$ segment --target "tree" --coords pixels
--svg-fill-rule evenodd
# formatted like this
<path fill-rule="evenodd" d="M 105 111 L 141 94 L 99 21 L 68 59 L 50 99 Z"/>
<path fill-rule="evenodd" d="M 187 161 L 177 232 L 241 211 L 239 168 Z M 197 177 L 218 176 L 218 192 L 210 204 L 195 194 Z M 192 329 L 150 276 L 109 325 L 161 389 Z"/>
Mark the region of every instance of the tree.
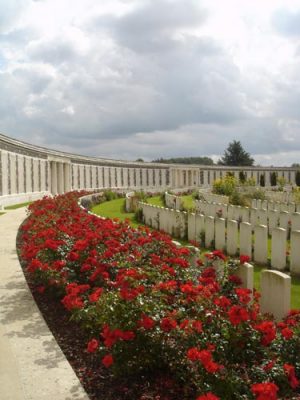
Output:
<path fill-rule="evenodd" d="M 273 171 L 270 176 L 270 182 L 271 186 L 276 186 L 277 184 L 277 173 L 274 171 Z"/>
<path fill-rule="evenodd" d="M 254 158 L 251 158 L 250 154 L 245 151 L 239 141 L 234 140 L 234 141 L 230 143 L 224 153 L 224 155 L 218 162 L 219 165 L 246 166 L 252 166 L 254 162 Z"/>
<path fill-rule="evenodd" d="M 296 173 L 295 180 L 297 186 L 300 186 L 300 173 L 299 169 Z"/>

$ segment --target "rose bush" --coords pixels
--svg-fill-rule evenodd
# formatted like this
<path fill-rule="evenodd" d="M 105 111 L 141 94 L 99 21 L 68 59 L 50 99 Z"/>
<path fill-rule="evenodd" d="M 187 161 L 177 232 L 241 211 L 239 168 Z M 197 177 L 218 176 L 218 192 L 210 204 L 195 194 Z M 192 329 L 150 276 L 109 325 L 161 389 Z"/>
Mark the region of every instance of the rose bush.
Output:
<path fill-rule="evenodd" d="M 190 264 L 191 250 L 187 248 L 177 248 L 168 235 L 145 228 L 133 229 L 127 224 L 97 217 L 80 208 L 76 202 L 83 193 L 70 193 L 54 198 L 45 198 L 29 206 L 29 216 L 22 227 L 21 256 L 35 280 L 37 289 L 45 295 L 57 296 L 71 316 L 79 322 L 88 334 L 87 352 L 101 360 L 103 365 L 117 374 L 139 373 L 159 368 L 166 369 L 184 386 L 193 388 L 199 399 L 299 399 L 300 353 L 300 311 L 292 311 L 286 319 L 278 323 L 259 312 L 258 294 L 241 287 L 239 278 L 234 274 L 238 264 L 248 260 L 243 256 L 238 263 L 228 259 L 218 250 L 206 255 L 204 265 L 199 261 L 196 267 Z"/>

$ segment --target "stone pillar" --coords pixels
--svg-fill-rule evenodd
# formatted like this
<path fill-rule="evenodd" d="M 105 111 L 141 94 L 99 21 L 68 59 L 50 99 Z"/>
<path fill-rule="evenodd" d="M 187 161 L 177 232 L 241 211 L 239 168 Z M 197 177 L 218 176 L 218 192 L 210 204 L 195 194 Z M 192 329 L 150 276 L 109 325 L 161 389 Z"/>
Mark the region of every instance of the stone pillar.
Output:
<path fill-rule="evenodd" d="M 97 167 L 95 166 L 91 166 L 91 188 L 96 189 L 97 187 L 96 171 Z"/>
<path fill-rule="evenodd" d="M 225 238 L 225 219 L 223 218 L 216 218 L 215 223 L 215 249 L 221 250 L 222 251 L 224 250 L 226 245 Z"/>
<path fill-rule="evenodd" d="M 116 177 L 115 172 L 115 168 L 113 167 L 111 167 L 109 168 L 110 172 L 110 186 L 111 188 L 115 188 L 116 187 L 116 183 L 115 181 Z"/>
<path fill-rule="evenodd" d="M 57 173 L 57 163 L 53 161 L 52 160 L 50 164 L 51 168 L 51 193 L 54 195 L 58 194 L 58 190 Z"/>
<path fill-rule="evenodd" d="M 272 232 L 272 236 L 271 257 L 271 264 L 272 268 L 279 270 L 284 270 L 286 266 L 286 230 L 282 228 L 274 228 Z"/>
<path fill-rule="evenodd" d="M 203 170 L 203 182 L 204 180 L 203 184 L 204 186 L 208 186 L 208 172 L 207 170 Z"/>
<path fill-rule="evenodd" d="M 104 188 L 108 188 L 110 187 L 109 180 L 109 167 L 103 167 L 104 171 Z"/>
<path fill-rule="evenodd" d="M 227 223 L 227 253 L 232 256 L 236 255 L 238 247 L 238 225 L 237 221 L 233 220 L 228 220 Z"/>
<path fill-rule="evenodd" d="M 261 225 L 257 225 L 254 230 L 255 234 L 254 249 L 254 261 L 260 264 L 267 264 L 268 256 L 268 231 L 267 226 Z"/>
<path fill-rule="evenodd" d="M 250 223 L 246 222 L 242 222 L 240 225 L 240 255 L 246 255 L 250 257 L 251 260 L 252 258 L 252 227 Z"/>
<path fill-rule="evenodd" d="M 12 153 L 10 153 L 10 190 L 11 194 L 13 194 L 17 193 L 17 181 L 16 162 L 16 155 Z"/>
<path fill-rule="evenodd" d="M 63 171 L 64 175 L 63 177 L 64 187 L 64 191 L 65 193 L 71 191 L 71 164 L 69 163 L 62 163 L 63 167 Z"/>
<path fill-rule="evenodd" d="M 291 232 L 290 249 L 290 272 L 299 276 L 300 276 L 300 230 L 296 230 Z"/>
<path fill-rule="evenodd" d="M 74 190 L 78 190 L 80 186 L 79 183 L 79 168 L 78 164 L 72 164 L 73 174 L 73 185 L 72 189 Z"/>
<path fill-rule="evenodd" d="M 270 171 L 266 171 L 265 174 L 265 186 L 268 186 L 266 187 L 270 186 L 271 182 L 270 184 Z"/>
<path fill-rule="evenodd" d="M 148 185 L 147 184 L 147 171 L 144 167 L 142 170 L 142 186 L 145 190 L 146 189 Z"/>
<path fill-rule="evenodd" d="M 17 155 L 18 161 L 18 168 L 17 175 L 18 173 L 18 178 L 19 186 L 18 184 L 19 193 L 24 193 L 25 190 L 24 185 L 24 157 L 20 155 Z"/>
<path fill-rule="evenodd" d="M 261 313 L 269 313 L 273 314 L 276 320 L 280 320 L 287 316 L 290 309 L 291 295 L 291 278 L 287 275 L 283 273 L 278 271 L 265 270 L 261 272 Z"/>
<path fill-rule="evenodd" d="M 214 217 L 210 216 L 206 216 L 208 217 L 205 217 L 205 247 L 207 248 L 211 248 L 214 240 L 214 233 L 215 229 L 214 224 Z"/>
<path fill-rule="evenodd" d="M 45 160 L 41 160 L 40 165 L 40 169 L 41 187 L 41 191 L 45 191 L 47 190 L 46 185 L 46 162 Z M 20 180 L 19 183 L 20 185 Z"/>
<path fill-rule="evenodd" d="M 29 193 L 33 191 L 32 184 L 32 171 L 31 162 L 31 158 L 27 157 L 26 158 L 25 164 L 26 172 L 26 192 Z"/>
<path fill-rule="evenodd" d="M 57 165 L 57 181 L 58 193 L 60 194 L 64 193 L 64 164 L 62 162 L 58 162 Z"/>
<path fill-rule="evenodd" d="M 38 161 L 37 159 L 33 159 L 33 186 L 32 191 L 34 192 L 38 192 L 39 190 L 39 176 L 38 165 Z"/>

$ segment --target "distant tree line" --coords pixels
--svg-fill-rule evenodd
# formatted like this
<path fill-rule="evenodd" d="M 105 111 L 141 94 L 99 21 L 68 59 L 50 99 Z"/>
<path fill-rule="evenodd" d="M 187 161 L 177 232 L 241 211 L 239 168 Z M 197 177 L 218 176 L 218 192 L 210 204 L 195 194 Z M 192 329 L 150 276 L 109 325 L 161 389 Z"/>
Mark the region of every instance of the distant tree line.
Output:
<path fill-rule="evenodd" d="M 214 163 L 212 159 L 208 157 L 180 157 L 178 158 L 171 158 L 167 159 L 163 158 L 159 158 L 155 160 L 151 161 L 154 163 L 175 164 L 187 164 L 206 165 L 214 165 Z"/>

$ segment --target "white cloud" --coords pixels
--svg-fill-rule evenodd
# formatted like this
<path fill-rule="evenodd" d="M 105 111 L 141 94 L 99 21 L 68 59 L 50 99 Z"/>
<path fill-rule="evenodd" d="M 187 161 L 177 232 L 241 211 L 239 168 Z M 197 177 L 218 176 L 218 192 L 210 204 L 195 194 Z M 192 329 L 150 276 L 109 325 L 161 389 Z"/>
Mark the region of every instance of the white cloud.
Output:
<path fill-rule="evenodd" d="M 41 1 L 13 0 L 8 4 L 0 0 L 0 81 L 0 128 L 2 132 L 27 141 L 71 151 L 115 158 L 135 159 L 139 157 L 146 159 L 169 156 L 221 155 L 231 140 L 238 139 L 258 162 L 274 164 L 280 162 L 289 165 L 298 159 L 300 148 L 300 90 L 299 59 L 300 37 L 296 23 L 300 14 L 300 0 L 271 0 L 244 2 L 229 0 L 225 2 L 168 0 L 140 1 L 114 0 L 45 0 Z"/>

